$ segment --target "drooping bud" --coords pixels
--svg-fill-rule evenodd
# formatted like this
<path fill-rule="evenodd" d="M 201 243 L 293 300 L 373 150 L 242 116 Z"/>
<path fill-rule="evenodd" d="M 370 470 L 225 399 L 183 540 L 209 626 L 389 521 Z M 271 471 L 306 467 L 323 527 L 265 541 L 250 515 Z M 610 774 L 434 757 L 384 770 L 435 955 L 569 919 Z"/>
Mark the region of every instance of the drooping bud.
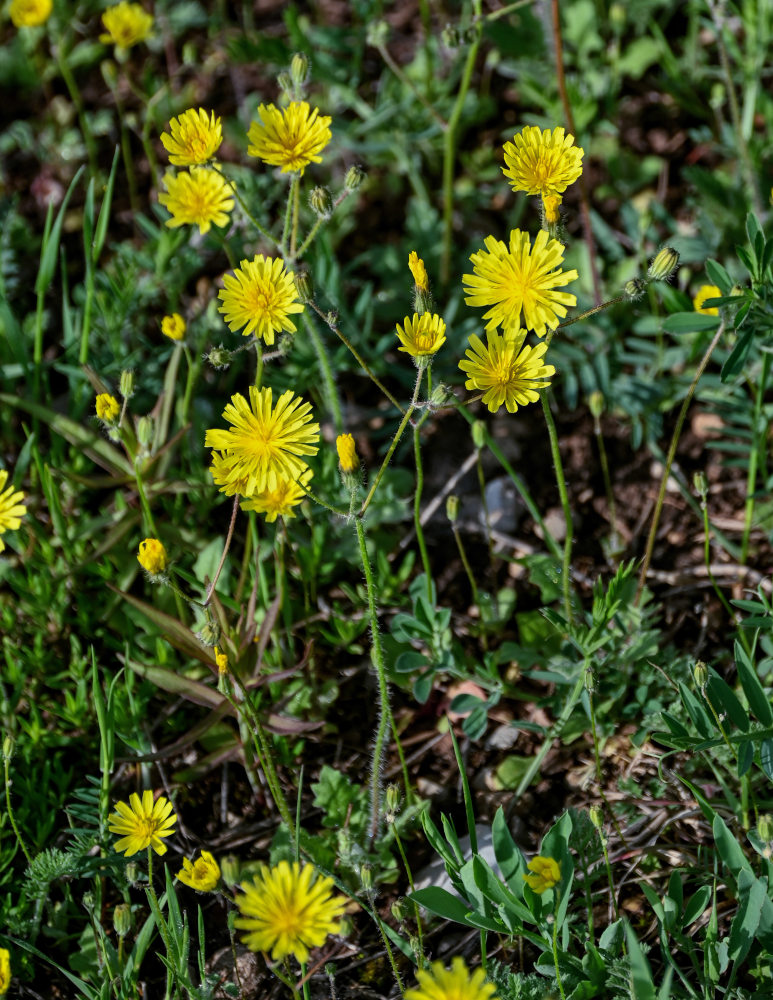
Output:
<path fill-rule="evenodd" d="M 648 271 L 648 275 L 651 280 L 667 281 L 673 274 L 677 268 L 679 263 L 679 252 L 668 246 L 661 249 L 652 261 Z"/>
<path fill-rule="evenodd" d="M 211 621 L 206 623 L 196 634 L 196 636 L 202 644 L 209 647 L 213 647 L 217 645 L 220 639 L 221 629 L 218 623 Z"/>
<path fill-rule="evenodd" d="M 345 187 L 350 192 L 356 191 L 360 187 L 366 176 L 365 171 L 358 165 L 353 165 L 347 169 L 344 181 Z"/>
<path fill-rule="evenodd" d="M 639 278 L 633 278 L 626 282 L 623 287 L 623 291 L 626 297 L 631 301 L 635 301 L 643 295 L 646 289 L 646 282 Z"/>
<path fill-rule="evenodd" d="M 318 186 L 311 191 L 310 198 L 310 204 L 315 213 L 324 219 L 329 219 L 332 214 L 333 208 L 333 201 L 329 190 L 324 187 Z"/>
<path fill-rule="evenodd" d="M 437 383 L 433 389 L 429 399 L 430 408 L 438 408 L 442 407 L 447 403 L 449 399 L 453 398 L 453 392 L 444 383 Z"/>

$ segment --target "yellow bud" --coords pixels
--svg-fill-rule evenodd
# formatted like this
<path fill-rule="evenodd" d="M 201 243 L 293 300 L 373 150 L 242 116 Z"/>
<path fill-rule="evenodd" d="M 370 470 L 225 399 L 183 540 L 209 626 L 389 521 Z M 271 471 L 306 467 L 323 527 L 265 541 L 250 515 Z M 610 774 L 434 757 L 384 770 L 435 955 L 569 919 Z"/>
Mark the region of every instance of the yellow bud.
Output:
<path fill-rule="evenodd" d="M 163 545 L 158 539 L 150 538 L 146 538 L 140 543 L 137 558 L 142 568 L 152 576 L 156 576 L 164 572 L 168 565 L 168 559 L 166 551 Z"/>
<path fill-rule="evenodd" d="M 161 321 L 161 328 L 162 334 L 172 340 L 177 341 L 182 340 L 185 335 L 187 327 L 185 320 L 179 313 L 175 313 L 164 316 Z"/>
<path fill-rule="evenodd" d="M 341 471 L 345 474 L 351 474 L 359 469 L 359 461 L 353 436 L 350 434 L 342 434 L 337 436 L 336 441 L 336 445 Z"/>

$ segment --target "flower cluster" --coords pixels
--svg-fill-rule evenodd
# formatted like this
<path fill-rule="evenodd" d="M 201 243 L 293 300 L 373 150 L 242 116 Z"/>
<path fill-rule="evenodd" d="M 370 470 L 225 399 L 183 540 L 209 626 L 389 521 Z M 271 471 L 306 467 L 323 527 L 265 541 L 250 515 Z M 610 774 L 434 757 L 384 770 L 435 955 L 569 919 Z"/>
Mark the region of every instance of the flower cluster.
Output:
<path fill-rule="evenodd" d="M 564 245 L 555 238 L 562 192 L 581 175 L 583 150 L 574 146 L 574 138 L 562 128 L 542 131 L 535 127 L 526 127 L 504 146 L 505 173 L 514 189 L 541 196 L 544 226 L 534 240 L 519 228 L 511 231 L 508 244 L 489 235 L 484 241 L 484 248 L 471 255 L 472 272 L 462 276 L 466 305 L 485 308 L 486 342 L 473 334 L 465 358 L 458 366 L 467 374 L 466 388 L 481 391 L 484 404 L 495 413 L 503 404 L 510 413 L 539 398 L 539 391 L 547 387 L 555 368 L 543 362 L 549 340 L 570 307 L 576 305 L 576 296 L 562 289 L 578 277 L 576 269 L 563 270 Z M 523 346 L 529 331 L 545 341 L 532 348 Z"/>

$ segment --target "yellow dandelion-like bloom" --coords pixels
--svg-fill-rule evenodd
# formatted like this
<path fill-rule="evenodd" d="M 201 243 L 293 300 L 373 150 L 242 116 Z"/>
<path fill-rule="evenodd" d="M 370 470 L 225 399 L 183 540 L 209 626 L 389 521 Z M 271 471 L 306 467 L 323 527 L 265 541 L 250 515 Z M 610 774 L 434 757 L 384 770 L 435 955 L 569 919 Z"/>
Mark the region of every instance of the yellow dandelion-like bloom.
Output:
<path fill-rule="evenodd" d="M 21 518 L 26 514 L 26 509 L 22 502 L 25 498 L 25 493 L 15 490 L 13 486 L 7 486 L 8 476 L 7 470 L 0 470 L 0 552 L 4 551 L 5 545 L 2 536 L 5 532 L 19 529 L 21 522 Z"/>
<path fill-rule="evenodd" d="M 574 145 L 574 136 L 566 135 L 563 127 L 541 131 L 537 126 L 527 126 L 503 147 L 506 167 L 502 169 L 515 191 L 524 191 L 528 194 L 550 195 L 563 192 L 567 186 L 577 180 L 582 172 L 583 149 Z"/>
<path fill-rule="evenodd" d="M 289 519 L 295 517 L 294 509 L 306 498 L 307 494 L 302 487 L 307 486 L 313 474 L 312 469 L 308 468 L 299 477 L 300 482 L 294 482 L 288 479 L 280 479 L 274 488 L 253 493 L 241 503 L 241 509 L 247 511 L 252 510 L 265 515 L 268 523 L 275 522 L 278 516 Z"/>
<path fill-rule="evenodd" d="M 161 839 L 172 835 L 177 818 L 172 805 L 165 797 L 161 796 L 154 802 L 152 790 L 145 790 L 141 798 L 135 793 L 130 794 L 129 803 L 116 802 L 116 812 L 108 817 L 109 832 L 121 835 L 122 839 L 116 842 L 115 849 L 129 857 L 150 846 L 159 855 L 166 853 L 167 849 Z"/>
<path fill-rule="evenodd" d="M 415 313 L 412 318 L 405 316 L 403 326 L 396 324 L 396 332 L 401 344 L 398 350 L 408 353 L 415 358 L 428 357 L 435 354 L 446 340 L 445 333 L 446 325 L 443 319 L 435 314 L 424 313 L 420 316 Z"/>
<path fill-rule="evenodd" d="M 484 240 L 486 251 L 478 251 L 470 256 L 475 273 L 463 275 L 467 304 L 474 306 L 492 306 L 483 318 L 488 320 L 486 331 L 492 331 L 499 325 L 505 329 L 520 326 L 520 317 L 523 312 L 525 326 L 542 338 L 547 328 L 556 329 L 559 319 L 566 315 L 567 307 L 576 305 L 576 296 L 556 289 L 576 279 L 578 275 L 574 269 L 565 272 L 558 269 L 563 262 L 564 246 L 541 229 L 532 248 L 528 234 L 517 229 L 511 231 L 509 247 L 491 235 Z"/>
<path fill-rule="evenodd" d="M 248 493 L 249 476 L 245 475 L 234 475 L 233 464 L 224 453 L 213 452 L 210 470 L 215 485 L 227 496 L 233 496 L 237 494 L 244 496 Z"/>
<path fill-rule="evenodd" d="M 719 307 L 715 306 L 709 307 L 704 307 L 703 303 L 709 299 L 721 297 L 722 293 L 718 286 L 713 285 L 704 284 L 699 289 L 693 300 L 693 305 L 696 312 L 707 315 L 719 316 Z"/>
<path fill-rule="evenodd" d="M 425 292 L 429 290 L 429 282 L 427 273 L 423 259 L 419 258 L 416 251 L 411 251 L 409 255 L 408 265 L 414 280 L 417 290 Z"/>
<path fill-rule="evenodd" d="M 332 119 L 328 116 L 319 116 L 319 108 L 312 110 L 307 102 L 293 102 L 281 111 L 272 104 L 258 106 L 259 119 L 252 122 L 248 131 L 248 155 L 258 158 L 271 165 L 281 167 L 282 172 L 297 171 L 302 174 L 306 166 L 313 162 L 321 162 L 321 152 L 331 139 L 330 123 Z"/>
<path fill-rule="evenodd" d="M 249 402 L 242 394 L 234 394 L 223 412 L 223 418 L 233 425 L 228 430 L 212 429 L 206 431 L 205 446 L 224 453 L 219 457 L 217 476 L 240 487 L 233 490 L 245 496 L 276 489 L 281 480 L 296 481 L 308 466 L 300 456 L 314 455 L 318 452 L 319 424 L 312 422 L 311 405 L 287 389 L 272 409 L 272 390 L 249 386 Z"/>
<path fill-rule="evenodd" d="M 193 862 L 184 857 L 183 862 L 183 869 L 176 874 L 177 879 L 184 884 L 198 891 L 205 892 L 213 891 L 217 887 L 221 874 L 219 866 L 210 852 L 202 851 L 200 857 Z"/>
<path fill-rule="evenodd" d="M 510 413 L 516 413 L 518 408 L 539 399 L 539 390 L 548 386 L 550 377 L 555 374 L 555 367 L 543 364 L 543 356 L 548 346 L 544 342 L 530 348 L 522 348 L 527 331 L 515 330 L 503 336 L 494 331 L 487 335 L 487 344 L 474 334 L 470 339 L 471 348 L 466 351 L 466 360 L 460 361 L 459 366 L 467 375 L 466 388 L 483 391 L 482 400 L 491 412 L 495 412 L 504 404 Z"/>
<path fill-rule="evenodd" d="M 532 874 L 522 874 L 523 878 L 534 892 L 540 895 L 560 882 L 561 878 L 560 864 L 553 858 L 540 856 L 536 856 L 526 865 Z"/>
<path fill-rule="evenodd" d="M 495 986 L 485 981 L 485 974 L 481 968 L 471 973 L 461 956 L 457 956 L 452 959 L 451 969 L 446 969 L 441 961 L 433 962 L 429 970 L 423 969 L 416 972 L 417 986 L 405 992 L 405 1000 L 491 1000 L 495 995 Z"/>
<path fill-rule="evenodd" d="M 242 260 L 239 268 L 223 277 L 225 287 L 217 293 L 223 304 L 218 308 L 232 332 L 243 327 L 243 335 L 248 336 L 253 333 L 262 338 L 268 346 L 273 345 L 275 333 L 285 331 L 296 333 L 296 327 L 289 315 L 302 312 L 304 307 L 298 300 L 293 272 L 285 270 L 285 260 L 256 255 L 252 261 Z"/>
<path fill-rule="evenodd" d="M 168 557 L 164 546 L 158 539 L 152 538 L 146 538 L 140 543 L 137 558 L 141 566 L 145 570 L 152 576 L 156 576 L 164 572 L 168 565 Z"/>
<path fill-rule="evenodd" d="M 293 954 L 299 962 L 306 962 L 311 948 L 322 946 L 329 934 L 338 932 L 346 901 L 342 896 L 331 896 L 334 883 L 330 877 L 317 876 L 313 866 L 283 861 L 271 869 L 263 865 L 251 884 L 245 882 L 242 887 L 244 892 L 236 897 L 236 903 L 241 915 L 234 920 L 235 927 L 248 933 L 242 938 L 249 950 L 269 953 L 275 962 Z"/>
<path fill-rule="evenodd" d="M 8 990 L 10 986 L 11 978 L 10 953 L 8 949 L 0 948 L 0 995 L 4 995 Z"/>
<path fill-rule="evenodd" d="M 52 0 L 12 0 L 9 10 L 11 20 L 15 27 L 30 27 L 42 25 L 49 17 L 52 11 Z"/>
<path fill-rule="evenodd" d="M 172 118 L 169 124 L 170 134 L 165 132 L 161 134 L 160 139 L 168 153 L 170 164 L 177 166 L 191 166 L 204 164 L 214 157 L 222 142 L 222 126 L 220 117 L 216 117 L 213 110 L 209 115 L 203 108 L 187 110 L 176 118 Z"/>
<path fill-rule="evenodd" d="M 226 654 L 219 651 L 218 646 L 214 647 L 215 658 L 219 674 L 225 674 L 228 670 L 228 658 Z"/>
<path fill-rule="evenodd" d="M 108 424 L 114 424 L 120 414 L 121 406 L 117 399 L 109 393 L 102 393 L 96 396 L 95 404 L 96 414 L 98 418 Z"/>
<path fill-rule="evenodd" d="M 346 474 L 353 473 L 359 469 L 359 458 L 357 454 L 355 442 L 352 434 L 347 433 L 336 436 L 336 447 L 341 471 Z"/>
<path fill-rule="evenodd" d="M 201 167 L 194 167 L 190 171 L 164 174 L 163 182 L 168 193 L 159 193 L 159 202 L 167 208 L 172 218 L 166 221 L 167 226 L 173 228 L 188 224 L 198 226 L 201 234 L 207 233 L 213 224 L 220 227 L 228 226 L 229 218 L 228 213 L 233 210 L 234 200 L 227 182 L 218 171 Z"/>
<path fill-rule="evenodd" d="M 153 16 L 144 10 L 140 4 L 122 0 L 118 4 L 107 9 L 102 16 L 102 22 L 106 32 L 99 36 L 99 40 L 104 43 L 113 44 L 122 49 L 127 49 L 144 40 L 150 35 L 153 25 Z"/>
<path fill-rule="evenodd" d="M 185 320 L 178 312 L 162 317 L 161 326 L 162 334 L 172 340 L 178 341 L 183 339 L 185 335 L 187 327 Z"/>

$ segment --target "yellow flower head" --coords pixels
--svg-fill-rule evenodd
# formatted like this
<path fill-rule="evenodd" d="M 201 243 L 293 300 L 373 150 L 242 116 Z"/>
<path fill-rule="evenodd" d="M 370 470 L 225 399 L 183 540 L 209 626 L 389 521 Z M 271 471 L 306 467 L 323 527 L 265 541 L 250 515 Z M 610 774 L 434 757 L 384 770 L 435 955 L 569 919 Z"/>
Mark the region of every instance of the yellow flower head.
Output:
<path fill-rule="evenodd" d="M 213 224 L 220 227 L 228 225 L 229 219 L 228 214 L 234 208 L 234 200 L 227 182 L 217 170 L 194 166 L 190 171 L 164 174 L 163 183 L 168 193 L 159 194 L 159 202 L 167 208 L 172 218 L 166 221 L 166 225 L 173 228 L 188 224 L 198 226 L 201 234 L 207 233 Z"/>
<path fill-rule="evenodd" d="M 21 502 L 25 497 L 25 493 L 14 490 L 13 486 L 7 486 L 8 476 L 7 470 L 0 470 L 0 553 L 6 548 L 2 536 L 6 531 L 19 529 L 21 522 L 21 518 L 26 513 L 26 509 Z"/>
<path fill-rule="evenodd" d="M 319 424 L 311 422 L 311 405 L 287 390 L 280 396 L 274 409 L 272 405 L 272 390 L 249 386 L 249 402 L 242 394 L 234 394 L 223 412 L 223 418 L 233 426 L 227 430 L 211 429 L 206 431 L 205 446 L 223 452 L 221 456 L 213 457 L 213 467 L 217 461 L 217 477 L 243 496 L 276 489 L 282 480 L 296 481 L 308 465 L 300 456 L 314 455 L 318 452 Z"/>
<path fill-rule="evenodd" d="M 308 102 L 292 102 L 285 110 L 279 110 L 272 104 L 258 106 L 259 119 L 252 122 L 248 131 L 249 144 L 247 151 L 248 155 L 259 158 L 270 165 L 281 167 L 282 172 L 297 171 L 302 174 L 306 166 L 313 162 L 321 162 L 320 154 L 331 139 L 330 123 L 332 119 L 328 116 L 319 116 L 318 107 L 311 111 Z"/>
<path fill-rule="evenodd" d="M 172 118 L 169 124 L 171 134 L 162 133 L 160 139 L 168 153 L 170 164 L 177 166 L 191 166 L 204 164 L 214 157 L 222 142 L 222 130 L 221 119 L 211 112 L 209 116 L 203 108 L 186 110 L 177 118 Z"/>
<path fill-rule="evenodd" d="M 576 305 L 575 295 L 555 290 L 578 278 L 577 270 L 562 271 L 564 246 L 541 229 L 532 248 L 528 234 L 516 229 L 511 231 L 509 246 L 491 236 L 484 240 L 486 251 L 479 251 L 471 255 L 474 273 L 463 275 L 466 304 L 474 306 L 492 306 L 483 316 L 488 322 L 485 330 L 490 331 L 500 325 L 506 330 L 520 325 L 521 311 L 524 317 L 524 326 L 542 337 L 548 328 L 555 329 L 566 314 L 567 307 Z"/>
<path fill-rule="evenodd" d="M 177 818 L 173 811 L 172 803 L 161 795 L 154 803 L 152 790 L 145 790 L 141 798 L 135 793 L 130 794 L 129 803 L 116 802 L 116 812 L 108 817 L 109 832 L 121 835 L 122 839 L 116 842 L 115 849 L 129 857 L 150 846 L 159 855 L 166 853 L 167 847 L 163 844 L 162 839 L 171 835 Z"/>
<path fill-rule="evenodd" d="M 107 424 L 114 424 L 120 413 L 121 407 L 117 399 L 109 393 L 102 393 L 96 396 L 95 406 L 97 417 Z"/>
<path fill-rule="evenodd" d="M 248 492 L 249 477 L 245 475 L 234 475 L 233 464 L 225 454 L 217 452 L 213 452 L 210 470 L 215 485 L 227 496 L 241 495 L 246 496 Z"/>
<path fill-rule="evenodd" d="M 560 882 L 561 878 L 560 864 L 553 858 L 540 856 L 536 856 L 526 865 L 532 874 L 523 874 L 523 878 L 534 892 L 540 895 Z"/>
<path fill-rule="evenodd" d="M 507 332 L 504 336 L 494 331 L 487 335 L 487 344 L 474 334 L 470 339 L 471 348 L 466 351 L 466 360 L 460 361 L 459 366 L 468 376 L 465 385 L 467 389 L 476 389 L 483 392 L 482 400 L 491 412 L 495 412 L 504 404 L 510 413 L 516 413 L 518 408 L 539 399 L 539 390 L 548 386 L 550 377 L 555 374 L 555 367 L 543 364 L 543 356 L 548 346 L 543 342 L 531 348 L 522 348 L 526 333 L 523 329 Z"/>
<path fill-rule="evenodd" d="M 254 492 L 240 504 L 242 510 L 248 511 L 252 510 L 265 515 L 268 523 L 275 522 L 278 516 L 289 519 L 295 517 L 294 509 L 306 498 L 307 493 L 301 486 L 307 486 L 312 477 L 313 471 L 307 467 L 299 477 L 299 482 L 295 482 L 288 479 L 279 479 L 276 486 L 272 489 Z"/>
<path fill-rule="evenodd" d="M 285 262 L 280 258 L 265 257 L 261 254 L 255 256 L 252 261 L 242 260 L 239 268 L 223 277 L 224 288 L 217 293 L 223 304 L 218 308 L 232 332 L 242 328 L 244 337 L 253 334 L 263 338 L 267 345 L 273 345 L 275 332 L 296 332 L 296 327 L 289 315 L 303 312 L 304 305 L 298 301 L 293 272 L 285 270 Z"/>
<path fill-rule="evenodd" d="M 0 948 L 0 995 L 4 995 L 8 990 L 10 986 L 11 978 L 10 953 L 8 949 Z"/>
<path fill-rule="evenodd" d="M 145 570 L 152 576 L 156 576 L 164 572 L 168 565 L 168 559 L 166 551 L 163 545 L 158 539 L 152 538 L 146 538 L 140 543 L 137 558 L 141 566 Z"/>
<path fill-rule="evenodd" d="M 102 22 L 106 32 L 99 36 L 99 40 L 104 43 L 113 44 L 122 49 L 127 49 L 147 38 L 151 32 L 153 25 L 153 16 L 144 10 L 140 4 L 122 0 L 118 4 L 107 9 L 102 16 Z"/>
<path fill-rule="evenodd" d="M 708 307 L 704 307 L 703 303 L 709 299 L 721 297 L 722 293 L 718 286 L 713 285 L 704 284 L 699 289 L 693 300 L 694 310 L 702 314 L 709 315 L 719 315 L 719 308 L 716 306 Z"/>
<path fill-rule="evenodd" d="M 412 275 L 417 289 L 424 292 L 429 291 L 429 283 L 425 265 L 423 259 L 419 258 L 416 251 L 411 251 L 409 255 L 408 265 Z"/>
<path fill-rule="evenodd" d="M 300 962 L 306 962 L 311 948 L 322 946 L 329 934 L 338 932 L 346 901 L 342 896 L 332 896 L 333 882 L 329 877 L 317 876 L 312 866 L 282 861 L 272 869 L 263 865 L 252 883 L 243 883 L 243 894 L 236 896 L 236 903 L 241 915 L 234 921 L 236 928 L 247 931 L 242 940 L 250 950 L 269 953 L 275 962 L 292 954 Z"/>
<path fill-rule="evenodd" d="M 357 453 L 354 439 L 351 433 L 338 435 L 336 438 L 336 446 L 340 467 L 343 473 L 348 474 L 355 472 L 359 469 L 359 459 Z"/>
<path fill-rule="evenodd" d="M 560 213 L 559 209 L 562 202 L 562 197 L 556 194 L 542 195 L 544 219 L 545 223 L 552 226 L 556 225 L 560 218 Z"/>
<path fill-rule="evenodd" d="M 186 323 L 183 317 L 177 313 L 164 316 L 161 322 L 161 328 L 162 334 L 172 340 L 178 341 L 183 339 L 185 335 L 187 327 Z"/>
<path fill-rule="evenodd" d="M 9 12 L 11 20 L 16 28 L 42 25 L 48 19 L 52 11 L 52 0 L 12 0 Z"/>
<path fill-rule="evenodd" d="M 193 862 L 184 857 L 183 862 L 183 869 L 177 873 L 177 879 L 185 885 L 202 892 L 209 892 L 215 889 L 220 879 L 220 869 L 212 854 L 203 850 L 200 857 Z"/>
<path fill-rule="evenodd" d="M 491 1000 L 495 995 L 495 986 L 485 981 L 485 975 L 482 969 L 478 969 L 471 973 L 461 956 L 457 956 L 452 959 L 451 969 L 446 969 L 441 961 L 432 963 L 429 970 L 423 969 L 416 972 L 418 986 L 408 990 L 405 994 L 405 1000 Z"/>
<path fill-rule="evenodd" d="M 524 191 L 528 194 L 550 195 L 563 192 L 567 186 L 577 180 L 582 172 L 583 149 L 574 146 L 574 136 L 566 135 L 563 127 L 541 131 L 537 126 L 527 126 L 503 147 L 506 167 L 503 171 L 514 191 Z"/>
<path fill-rule="evenodd" d="M 403 326 L 396 324 L 396 332 L 401 344 L 398 350 L 408 353 L 415 358 L 429 357 L 435 354 L 446 341 L 445 333 L 446 325 L 443 319 L 435 314 L 424 313 L 420 316 L 415 313 L 412 318 L 405 316 Z"/>

